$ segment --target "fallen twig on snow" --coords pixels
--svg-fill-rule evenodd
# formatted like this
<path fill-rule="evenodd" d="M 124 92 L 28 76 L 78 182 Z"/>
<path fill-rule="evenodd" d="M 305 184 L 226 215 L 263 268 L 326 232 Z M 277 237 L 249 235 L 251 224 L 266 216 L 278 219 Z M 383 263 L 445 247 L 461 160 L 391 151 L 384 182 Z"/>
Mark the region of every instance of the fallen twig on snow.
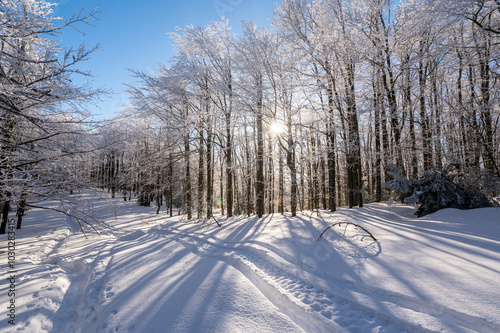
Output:
<path fill-rule="evenodd" d="M 345 224 L 346 226 L 346 230 L 348 225 L 352 225 L 359 228 L 365 232 L 367 233 L 367 235 L 375 241 L 377 241 L 377 240 L 373 235 L 372 233 L 371 233 L 363 227 L 357 224 L 356 224 L 349 222 L 338 222 L 331 225 L 323 231 L 319 237 L 318 237 L 317 241 L 319 241 L 322 237 L 325 232 L 331 228 L 337 225 L 342 226 L 340 225 Z M 365 236 L 364 236 L 361 239 L 362 241 Z M 344 231 L 344 236 L 345 234 L 345 229 Z"/>

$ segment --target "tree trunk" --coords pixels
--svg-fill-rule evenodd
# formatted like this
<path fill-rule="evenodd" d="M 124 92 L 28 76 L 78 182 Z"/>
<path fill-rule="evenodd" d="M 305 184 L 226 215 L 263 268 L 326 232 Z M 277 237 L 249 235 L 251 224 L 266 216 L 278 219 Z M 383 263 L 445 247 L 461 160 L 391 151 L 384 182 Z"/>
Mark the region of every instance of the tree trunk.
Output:
<path fill-rule="evenodd" d="M 174 188 L 173 181 L 173 177 L 174 165 L 172 152 L 170 152 L 169 155 L 168 175 L 167 182 L 168 194 L 168 198 L 167 203 L 169 207 L 170 216 L 172 217 L 173 215 L 173 186 Z"/>
<path fill-rule="evenodd" d="M 197 218 L 200 219 L 203 217 L 204 191 L 205 187 L 204 178 L 204 174 L 205 170 L 204 167 L 205 153 L 204 149 L 205 145 L 204 139 L 203 120 L 200 125 L 199 136 L 200 136 L 199 140 L 198 159 L 198 193 L 197 200 L 198 198 L 197 209 Z"/>
<path fill-rule="evenodd" d="M 289 167 L 291 180 L 291 197 L 290 201 L 291 209 L 292 216 L 296 216 L 297 206 L 297 192 L 298 188 L 297 177 L 297 172 L 295 162 L 295 150 L 293 146 L 293 138 L 291 134 L 291 123 L 289 127 L 288 150 L 286 155 L 287 165 Z"/>
<path fill-rule="evenodd" d="M 374 118 L 375 152 L 375 201 L 379 203 L 382 199 L 382 192 L 381 167 L 381 151 L 380 128 L 380 110 L 382 106 L 382 101 L 378 79 L 375 74 L 373 80 L 374 102 Z"/>
<path fill-rule="evenodd" d="M 251 158 L 249 144 L 248 133 L 246 124 L 244 125 L 245 145 L 246 165 L 247 171 L 244 176 L 246 187 L 246 212 L 247 216 L 250 216 L 253 210 L 252 197 L 252 175 Z"/>
<path fill-rule="evenodd" d="M 232 132 L 231 124 L 232 106 L 232 101 L 233 97 L 232 86 L 231 80 L 232 80 L 231 74 L 229 74 L 229 82 L 228 86 L 229 94 L 229 110 L 226 110 L 225 116 L 226 126 L 226 149 L 225 153 L 226 159 L 226 202 L 227 218 L 232 217 L 233 213 L 233 203 L 234 199 L 233 186 L 233 168 L 232 155 L 233 151 Z"/>
<path fill-rule="evenodd" d="M 328 204 L 330 211 L 332 212 L 336 211 L 336 172 L 335 149 L 335 135 L 336 135 L 334 119 L 334 98 L 335 82 L 331 72 L 328 76 L 328 84 L 327 88 L 328 104 L 328 110 L 327 131 L 326 135 L 327 141 L 327 154 L 328 176 L 328 193 L 329 197 Z"/>
<path fill-rule="evenodd" d="M 220 161 L 221 165 L 220 166 L 220 193 L 221 211 L 221 215 L 224 216 L 224 193 L 224 186 L 223 182 L 224 178 L 224 169 L 223 164 L 224 166 L 223 159 L 224 159 L 221 155 Z"/>
<path fill-rule="evenodd" d="M 477 122 L 477 118 L 475 104 L 476 100 L 475 85 L 475 72 L 473 66 L 469 64 L 469 87 L 470 91 L 469 108 L 469 117 L 468 121 L 472 128 L 471 134 L 472 138 L 470 139 L 471 143 L 471 153 L 473 157 L 472 159 L 471 166 L 475 168 L 479 167 L 480 160 L 481 156 L 480 145 L 481 139 L 479 133 L 479 126 Z"/>
<path fill-rule="evenodd" d="M 263 97 L 262 76 L 257 77 L 257 86 L 258 92 L 257 101 L 257 113 L 256 117 L 257 137 L 257 161 L 256 190 L 257 214 L 259 218 L 262 218 L 264 211 L 264 158 L 263 121 Z"/>
<path fill-rule="evenodd" d="M 396 165 L 403 174 L 405 173 L 404 168 L 401 145 L 400 146 L 401 137 L 399 120 L 397 110 L 397 103 L 395 89 L 395 83 L 391 66 L 390 55 L 386 53 L 387 74 L 389 77 L 389 83 L 384 70 L 382 73 L 382 82 L 384 86 L 387 96 L 387 100 L 389 105 L 389 113 L 390 115 L 392 132 L 394 136 L 394 144 L 393 149 L 391 153 L 395 158 Z"/>
<path fill-rule="evenodd" d="M 406 73 L 404 84 L 404 104 L 406 109 L 409 116 L 409 132 L 411 144 L 411 148 L 410 177 L 418 180 L 418 169 L 417 146 L 415 130 L 415 116 L 411 101 L 411 75 L 410 71 L 409 66 L 410 57 L 408 55 L 405 60 L 407 64 Z"/>
<path fill-rule="evenodd" d="M 348 129 L 348 138 L 349 148 L 347 161 L 348 175 L 349 206 L 351 208 L 356 205 L 363 206 L 362 191 L 361 157 L 359 130 L 355 93 L 354 78 L 355 72 L 354 64 L 348 64 L 346 70 L 346 75 L 345 79 L 346 89 L 346 94 Z"/>
<path fill-rule="evenodd" d="M 192 194 L 191 177 L 190 172 L 191 174 L 190 159 L 190 136 L 189 129 L 190 128 L 186 127 L 184 137 L 184 148 L 185 170 L 184 192 L 185 196 L 185 212 L 187 215 L 187 219 L 190 220 L 192 219 Z M 188 118 L 188 108 L 187 101 L 185 101 L 185 122 Z"/>
<path fill-rule="evenodd" d="M 227 129 L 227 134 L 228 146 L 226 150 L 226 204 L 227 218 L 232 217 L 233 213 L 233 203 L 234 199 L 233 184 L 233 180 L 234 176 L 233 176 L 232 153 L 232 146 L 231 129 L 229 123 Z"/>
<path fill-rule="evenodd" d="M 463 56 L 457 48 L 457 56 L 459 61 L 459 65 L 457 79 L 457 92 L 459 119 L 459 125 L 460 133 L 458 138 L 460 142 L 461 160 L 467 169 L 469 166 L 469 150 L 466 130 L 465 121 L 465 110 L 463 100 L 462 75 L 463 77 Z M 463 168 L 463 166 L 460 167 Z"/>
<path fill-rule="evenodd" d="M 2 219 L 0 227 L 0 234 L 5 234 L 7 226 L 9 213 L 10 209 L 10 200 L 7 199 L 7 200 L 3 202 L 1 214 L 2 214 Z M 9 195 L 8 193 L 8 195 L 7 198 Z"/>
<path fill-rule="evenodd" d="M 432 93 L 433 97 L 432 100 L 432 104 L 434 109 L 435 137 L 434 143 L 435 151 L 435 166 L 437 170 L 441 170 L 443 167 L 443 157 L 442 140 L 441 117 L 441 112 L 439 104 L 439 95 L 437 87 L 437 81 L 435 73 L 432 77 Z M 433 70 L 436 71 L 436 68 Z"/>
<path fill-rule="evenodd" d="M 268 143 L 268 177 L 267 177 L 269 186 L 268 211 L 270 214 L 274 214 L 274 166 L 273 159 L 272 144 L 272 140 L 273 139 L 269 138 Z"/>
<path fill-rule="evenodd" d="M 283 215 L 284 213 L 284 180 L 283 165 L 283 161 L 282 152 L 280 148 L 279 155 L 279 213 Z"/>
<path fill-rule="evenodd" d="M 212 138 L 212 128 L 210 119 L 209 117 L 208 122 L 206 149 L 207 179 L 206 194 L 206 198 L 207 218 L 213 217 L 213 194 L 214 188 L 213 173 Z"/>
<path fill-rule="evenodd" d="M 423 165 L 423 169 L 424 173 L 430 171 L 432 168 L 432 164 L 433 156 L 430 142 L 431 136 L 429 127 L 429 123 L 426 111 L 425 91 L 426 81 L 426 66 L 424 67 L 423 61 L 419 61 L 419 96 L 420 116 L 422 136 Z M 421 49 L 421 53 L 423 52 Z"/>
<path fill-rule="evenodd" d="M 321 187 L 322 197 L 321 195 L 322 201 L 322 205 L 325 210 L 328 208 L 327 203 L 327 198 L 326 179 L 326 164 L 325 159 L 322 155 L 321 157 Z"/>
<path fill-rule="evenodd" d="M 490 39 L 488 35 L 482 50 L 478 50 L 479 63 L 481 80 L 481 100 L 480 117 L 482 130 L 481 135 L 483 145 L 485 152 L 485 169 L 493 176 L 500 177 L 500 170 L 496 164 L 494 155 L 493 140 L 493 132 L 490 99 Z"/>

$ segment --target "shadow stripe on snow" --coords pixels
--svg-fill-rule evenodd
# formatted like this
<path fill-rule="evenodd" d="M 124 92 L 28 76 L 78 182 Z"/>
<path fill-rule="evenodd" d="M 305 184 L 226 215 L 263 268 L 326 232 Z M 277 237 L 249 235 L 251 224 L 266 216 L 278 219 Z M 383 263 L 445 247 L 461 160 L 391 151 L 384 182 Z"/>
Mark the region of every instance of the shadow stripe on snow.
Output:
<path fill-rule="evenodd" d="M 351 304 L 360 310 L 378 317 L 405 329 L 422 332 L 433 332 L 428 327 L 440 327 L 444 324 L 441 320 L 446 319 L 445 325 L 451 326 L 450 332 L 465 328 L 473 331 L 480 325 L 482 333 L 499 332 L 499 327 L 481 318 L 463 313 L 435 304 L 429 303 L 413 297 L 390 291 L 357 283 L 353 281 L 341 279 L 324 274 L 320 276 L 310 270 L 301 262 L 295 260 L 281 250 L 275 251 L 274 247 L 268 245 L 264 246 L 261 242 L 226 242 L 212 236 L 205 237 L 213 240 L 208 240 L 195 234 L 170 229 L 152 228 L 147 232 L 166 235 L 171 234 L 188 238 L 206 245 L 204 246 L 191 245 L 196 248 L 196 254 L 207 255 L 223 260 L 232 259 L 245 266 L 245 258 L 248 263 L 246 265 L 253 264 L 261 268 L 267 264 L 283 272 L 289 277 L 296 279 L 295 284 L 308 283 L 321 292 L 320 296 L 328 295 Z M 328 313 L 331 309 L 322 305 L 318 306 L 314 299 L 299 298 L 294 296 L 299 302 L 313 304 L 308 308 L 321 314 L 332 321 Z M 367 294 L 384 296 L 383 305 L 388 308 L 389 313 L 383 313 L 371 306 L 372 298 Z M 206 246 L 219 247 L 219 254 L 209 252 Z M 279 280 L 283 274 L 274 274 L 273 280 Z M 270 251 L 259 249 L 244 244 L 256 245 Z M 410 322 L 411 318 L 418 319 Z M 239 253 L 230 253 L 237 250 Z M 301 306 L 303 310 L 308 307 Z M 248 258 L 253 257 L 253 261 Z M 266 271 L 265 267 L 262 272 Z"/>
<path fill-rule="evenodd" d="M 213 243 L 192 235 L 156 229 L 155 233 L 164 234 L 171 234 L 177 236 L 173 240 L 180 243 L 189 249 L 195 254 L 220 260 L 229 264 L 237 269 L 261 291 L 263 295 L 299 326 L 307 331 L 322 332 L 350 332 L 354 327 L 365 332 L 375 330 L 382 325 L 386 328 L 392 324 L 398 326 L 396 330 L 401 332 L 401 328 L 415 330 L 422 332 L 428 332 L 428 330 L 411 325 L 403 321 L 395 321 L 392 317 L 383 315 L 352 301 L 325 291 L 282 267 L 276 262 L 271 262 L 265 257 L 258 253 L 254 253 L 255 249 L 244 247 L 233 248 Z M 366 320 L 367 316 L 373 318 L 371 322 Z"/>

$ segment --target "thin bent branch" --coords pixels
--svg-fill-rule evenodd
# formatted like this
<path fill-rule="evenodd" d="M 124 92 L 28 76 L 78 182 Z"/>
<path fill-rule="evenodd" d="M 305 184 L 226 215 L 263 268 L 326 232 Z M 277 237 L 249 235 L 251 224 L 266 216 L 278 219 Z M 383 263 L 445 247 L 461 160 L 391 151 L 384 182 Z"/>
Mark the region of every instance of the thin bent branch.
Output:
<path fill-rule="evenodd" d="M 317 241 L 319 241 L 322 237 L 325 232 L 331 228 L 337 225 L 347 224 L 346 225 L 347 228 L 347 225 L 352 225 L 361 229 L 368 234 L 368 236 L 374 240 L 374 241 L 378 241 L 377 240 L 373 235 L 372 233 L 371 233 L 363 227 L 357 224 L 356 224 L 349 222 L 338 222 L 331 225 L 323 231 L 319 237 L 318 237 Z"/>
<path fill-rule="evenodd" d="M 100 236 L 99 232 L 98 231 L 93 225 L 86 221 L 66 211 L 55 208 L 52 208 L 40 206 L 29 204 L 26 203 L 25 206 L 33 208 L 37 208 L 46 210 L 50 210 L 62 213 L 77 220 L 77 221 L 84 236 L 88 239 L 87 235 L 84 230 L 83 227 L 82 222 L 90 227 Z"/>

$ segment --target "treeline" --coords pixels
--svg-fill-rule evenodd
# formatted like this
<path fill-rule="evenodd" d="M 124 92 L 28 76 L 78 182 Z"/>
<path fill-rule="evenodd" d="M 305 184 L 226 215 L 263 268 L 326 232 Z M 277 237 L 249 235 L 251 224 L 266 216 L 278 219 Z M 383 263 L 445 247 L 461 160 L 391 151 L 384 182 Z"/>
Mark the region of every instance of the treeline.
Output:
<path fill-rule="evenodd" d="M 364 203 L 389 199 L 391 192 L 383 184 L 403 178 L 416 180 L 454 164 L 456 173 L 463 177 L 472 174 L 477 178 L 469 184 L 491 197 L 499 193 L 492 183 L 500 179 L 499 78 L 500 5 L 495 1 L 450 1 L 316 0 L 285 0 L 275 9 L 273 29 L 257 27 L 251 22 L 243 22 L 240 35 L 233 34 L 227 21 L 213 22 L 204 27 L 186 27 L 171 35 L 177 53 L 168 65 L 161 66 L 154 74 L 135 72 L 136 84 L 129 84 L 130 102 L 121 118 L 102 139 L 119 143 L 107 152 L 94 157 L 90 175 L 97 184 L 123 193 L 125 198 L 138 193 L 141 204 L 166 204 L 171 215 L 175 205 L 189 218 L 212 217 L 216 208 L 224 215 L 272 213 L 322 208 L 334 211 L 338 205 L 360 206 Z"/>

